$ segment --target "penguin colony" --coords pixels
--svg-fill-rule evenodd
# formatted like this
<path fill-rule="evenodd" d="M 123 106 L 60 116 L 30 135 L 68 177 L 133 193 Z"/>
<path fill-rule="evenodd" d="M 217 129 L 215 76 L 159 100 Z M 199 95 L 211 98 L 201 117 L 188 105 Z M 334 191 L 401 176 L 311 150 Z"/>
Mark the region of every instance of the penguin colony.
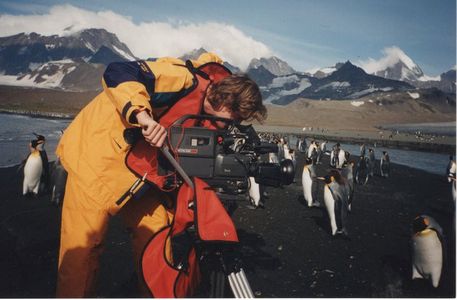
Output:
<path fill-rule="evenodd" d="M 278 145 L 278 152 L 269 154 L 268 159 L 270 163 L 278 163 L 284 159 L 291 159 L 296 167 L 295 150 L 306 155 L 302 176 L 303 196 L 308 207 L 319 207 L 320 203 L 317 197 L 317 180 L 324 180 L 323 200 L 330 224 L 332 236 L 340 235 L 349 236 L 347 224 L 348 216 L 352 209 L 355 188 L 355 184 L 366 184 L 374 174 L 375 158 L 374 149 L 369 148 L 367 157 L 365 143 L 360 148 L 360 157 L 354 171 L 354 162 L 349 161 L 350 153 L 341 148 L 339 143 L 335 144 L 329 154 L 326 148 L 327 141 L 319 142 L 312 140 L 308 147 L 304 138 L 297 140 L 297 145 L 288 145 L 287 139 L 274 140 L 270 137 L 269 141 L 275 141 Z M 443 232 L 439 224 L 431 217 L 427 215 L 420 215 L 414 219 L 411 239 L 412 267 L 412 279 L 426 279 L 433 287 L 438 288 L 443 269 L 444 257 Z M 31 194 L 36 195 L 40 192 L 47 192 L 49 175 L 47 154 L 44 149 L 45 137 L 34 133 L 36 139 L 32 140 L 29 145 L 30 153 L 21 166 L 24 174 L 23 187 L 23 195 Z M 57 158 L 52 172 L 51 195 L 51 202 L 58 206 L 62 201 L 64 196 L 67 173 Z M 263 207 L 262 196 L 267 193 L 262 193 L 262 188 L 253 177 L 249 177 L 249 199 L 253 208 Z M 446 172 L 447 178 L 452 186 L 452 196 L 455 204 L 456 182 L 456 164 L 451 155 Z M 317 177 L 315 165 L 321 163 L 322 155 L 330 155 L 330 169 L 326 177 Z M 390 174 L 390 158 L 385 150 L 380 160 L 380 172 L 382 177 L 387 178 Z M 260 134 L 261 139 L 269 140 L 264 134 Z M 44 188 L 39 187 L 44 183 Z"/>
<path fill-rule="evenodd" d="M 321 202 L 317 198 L 317 180 L 324 181 L 323 196 L 323 201 L 330 225 L 332 236 L 349 236 L 348 223 L 348 217 L 352 209 L 356 185 L 366 185 L 375 174 L 376 162 L 375 149 L 367 148 L 365 144 L 361 144 L 359 158 L 356 164 L 349 160 L 351 154 L 344 150 L 339 143 L 334 144 L 330 152 L 326 150 L 327 141 L 318 142 L 312 139 L 308 146 L 304 138 L 297 140 L 296 149 L 305 156 L 302 177 L 303 198 L 307 207 L 319 207 Z M 443 232 L 439 224 L 431 217 L 427 215 L 420 215 L 412 221 L 411 250 L 411 278 L 424 280 L 430 283 L 435 288 L 439 286 L 443 271 L 444 255 Z M 452 196 L 455 204 L 456 186 L 456 164 L 451 155 L 446 172 L 447 179 L 452 187 Z M 379 161 L 379 175 L 383 178 L 390 178 L 390 158 L 387 151 L 383 151 Z M 322 162 L 322 155 L 330 155 L 328 175 L 322 177 L 317 177 L 315 166 Z M 279 150 L 285 151 L 287 142 L 285 137 L 277 141 Z M 270 137 L 269 141 L 276 141 Z"/>

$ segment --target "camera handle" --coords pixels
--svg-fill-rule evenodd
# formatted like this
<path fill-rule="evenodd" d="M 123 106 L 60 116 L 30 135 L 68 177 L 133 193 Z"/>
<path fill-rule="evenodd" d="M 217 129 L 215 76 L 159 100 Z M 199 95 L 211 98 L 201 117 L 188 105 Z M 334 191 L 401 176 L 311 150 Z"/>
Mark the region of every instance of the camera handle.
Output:
<path fill-rule="evenodd" d="M 160 149 L 163 154 L 168 160 L 191 189 L 194 190 L 194 185 L 192 181 L 189 176 L 188 176 L 184 170 L 170 153 L 169 151 L 169 147 L 167 145 L 163 145 Z"/>

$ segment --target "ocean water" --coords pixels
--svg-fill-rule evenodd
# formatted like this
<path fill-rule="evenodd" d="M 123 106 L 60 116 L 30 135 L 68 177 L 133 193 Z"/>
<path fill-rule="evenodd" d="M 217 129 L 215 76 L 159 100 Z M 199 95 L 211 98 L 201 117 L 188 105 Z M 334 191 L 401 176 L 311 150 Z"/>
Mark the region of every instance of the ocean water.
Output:
<path fill-rule="evenodd" d="M 55 149 L 61 135 L 61 130 L 64 130 L 72 120 L 39 118 L 19 115 L 5 114 L 0 114 L 0 167 L 12 166 L 19 164 L 22 160 L 26 158 L 29 152 L 28 145 L 31 140 L 35 138 L 33 132 L 46 136 L 46 143 L 45 147 L 50 161 L 55 160 Z M 435 174 L 444 175 L 447 164 L 449 160 L 449 155 L 443 154 L 395 149 L 378 147 L 374 148 L 376 158 L 379 159 L 383 151 L 388 151 L 392 163 L 400 164 L 427 171 Z M 354 155 L 359 155 L 359 145 L 341 143 L 343 149 Z M 329 141 L 328 150 L 333 144 Z"/>
<path fill-rule="evenodd" d="M 29 144 L 31 140 L 35 139 L 34 132 L 42 135 L 46 137 L 46 143 L 44 147 L 47 153 L 49 160 L 53 161 L 56 157 L 54 152 L 61 135 L 61 130 L 65 129 L 72 120 L 58 119 L 53 119 L 39 118 L 19 115 L 5 114 L 0 114 L 0 167 L 11 166 L 18 164 L 29 155 Z"/>
<path fill-rule="evenodd" d="M 373 148 L 375 153 L 375 157 L 378 161 L 381 157 L 383 151 L 387 151 L 389 155 L 391 163 L 399 164 L 427 171 L 428 172 L 444 176 L 449 159 L 449 155 L 447 154 L 435 153 L 418 151 L 397 149 L 379 147 L 375 147 L 372 145 L 366 145 L 366 155 L 368 155 L 368 149 Z M 341 147 L 345 150 L 358 157 L 360 153 L 360 144 L 350 144 L 340 143 Z M 334 143 L 329 142 L 330 145 L 326 148 L 330 150 Z M 394 172 L 393 167 L 391 172 Z"/>

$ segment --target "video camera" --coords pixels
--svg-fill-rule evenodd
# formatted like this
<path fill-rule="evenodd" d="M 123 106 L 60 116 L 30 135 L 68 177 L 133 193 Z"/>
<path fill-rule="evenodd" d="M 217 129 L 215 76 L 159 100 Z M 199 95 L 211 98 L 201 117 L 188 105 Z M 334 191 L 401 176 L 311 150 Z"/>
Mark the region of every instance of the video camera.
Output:
<path fill-rule="evenodd" d="M 292 183 L 294 176 L 294 168 L 291 160 L 284 160 L 279 164 L 260 161 L 261 156 L 270 153 L 277 153 L 278 149 L 276 144 L 261 141 L 252 125 L 242 125 L 232 120 L 208 115 L 186 115 L 173 123 L 169 129 L 168 139 L 171 151 L 177 154 L 179 164 L 188 176 L 195 176 L 203 179 L 219 193 L 233 195 L 245 194 L 249 188 L 248 177 L 254 177 L 256 182 L 263 185 L 276 187 Z M 199 122 L 222 122 L 226 124 L 225 129 L 214 130 L 203 127 L 184 127 L 183 124 L 190 119 L 195 119 Z M 159 173 L 166 173 L 174 171 L 173 167 L 165 157 L 159 155 Z"/>

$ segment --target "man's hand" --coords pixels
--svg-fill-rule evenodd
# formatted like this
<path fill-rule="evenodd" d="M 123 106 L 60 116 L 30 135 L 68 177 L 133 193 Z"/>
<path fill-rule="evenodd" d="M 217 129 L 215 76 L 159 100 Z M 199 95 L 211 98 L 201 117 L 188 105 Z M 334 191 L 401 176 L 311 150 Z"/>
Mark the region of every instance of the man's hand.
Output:
<path fill-rule="evenodd" d="M 142 133 L 145 139 L 151 146 L 160 147 L 162 146 L 164 142 L 167 135 L 166 129 L 161 125 L 154 120 L 146 111 L 141 111 L 136 114 L 137 119 L 138 123 L 142 126 Z"/>

